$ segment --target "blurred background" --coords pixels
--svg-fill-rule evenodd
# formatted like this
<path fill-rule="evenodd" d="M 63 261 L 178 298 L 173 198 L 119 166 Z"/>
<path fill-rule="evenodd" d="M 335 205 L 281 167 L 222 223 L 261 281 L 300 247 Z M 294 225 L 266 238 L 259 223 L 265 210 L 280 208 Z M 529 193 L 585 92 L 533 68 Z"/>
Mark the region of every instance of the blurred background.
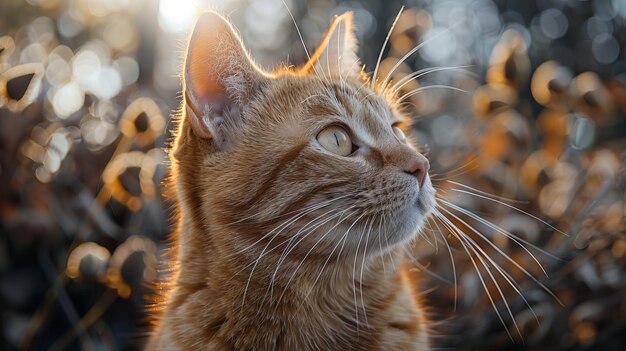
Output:
<path fill-rule="evenodd" d="M 170 209 L 162 194 L 161 184 L 169 164 L 162 149 L 170 134 L 169 113 L 180 104 L 178 72 L 186 35 L 198 10 L 216 9 L 230 16 L 256 60 L 268 70 L 284 61 L 298 65 L 307 58 L 288 9 L 301 31 L 304 43 L 310 52 L 326 30 L 333 15 L 353 10 L 362 60 L 372 72 L 391 23 L 404 5 L 380 65 L 381 74 L 403 82 L 407 110 L 414 118 L 413 139 L 428 152 L 436 187 L 447 199 L 448 217 L 482 247 L 500 289 L 468 254 L 445 226 L 435 224 L 414 246 L 415 266 L 425 277 L 421 290 L 429 304 L 437 348 L 457 350 L 626 350 L 626 225 L 624 220 L 626 140 L 626 0 L 418 0 L 414 1 L 178 0 L 0 0 L 0 350 L 139 350 L 149 329 L 143 298 L 159 275 L 158 262 L 170 230 Z M 511 285 L 492 265 L 499 264 L 519 285 Z M 400 64 L 400 59 L 420 43 L 424 45 Z M 534 279 L 515 266 L 523 266 Z"/>

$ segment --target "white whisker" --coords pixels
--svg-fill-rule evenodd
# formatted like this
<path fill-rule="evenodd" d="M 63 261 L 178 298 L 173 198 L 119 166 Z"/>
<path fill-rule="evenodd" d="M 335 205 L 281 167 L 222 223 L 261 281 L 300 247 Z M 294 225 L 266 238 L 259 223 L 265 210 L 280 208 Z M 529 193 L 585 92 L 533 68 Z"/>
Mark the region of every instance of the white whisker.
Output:
<path fill-rule="evenodd" d="M 393 271 L 397 271 L 396 270 L 395 262 L 392 255 L 391 254 L 391 250 L 389 250 L 390 246 L 386 233 L 385 233 L 384 237 L 385 239 L 387 251 L 387 254 L 391 262 Z M 384 227 L 386 227 L 386 217 L 385 215 L 386 211 L 384 210 L 383 209 L 381 218 L 384 222 L 383 228 Z"/>
<path fill-rule="evenodd" d="M 367 317 L 364 298 L 363 293 L 363 276 L 365 263 L 367 256 L 367 251 L 369 239 L 371 232 L 372 227 L 374 220 L 370 221 L 368 228 L 367 222 L 363 229 L 367 228 L 366 241 L 365 240 L 364 252 L 361 265 L 361 270 L 359 280 L 359 286 L 364 317 L 366 324 L 369 330 L 369 323 Z"/>
<path fill-rule="evenodd" d="M 381 213 L 381 218 L 379 218 L 378 225 L 377 241 L 378 241 L 380 253 L 381 263 L 383 268 L 384 276 L 387 277 L 387 273 L 385 261 L 383 256 L 385 251 L 383 250 L 381 237 L 382 233 L 382 215 Z"/>
<path fill-rule="evenodd" d="M 439 207 L 445 211 L 463 224 L 467 226 L 473 232 L 480 237 L 507 260 L 520 270 L 523 273 L 530 278 L 537 284 L 540 286 L 548 293 L 560 303 L 561 302 L 552 291 L 548 288 L 518 263 L 512 259 L 498 247 L 490 241 L 481 233 L 475 229 L 470 225 L 443 207 Z"/>
<path fill-rule="evenodd" d="M 358 255 L 358 246 L 355 255 L 355 264 L 353 267 L 353 283 L 354 301 L 355 313 L 356 331 L 358 335 L 360 329 L 359 328 L 358 309 L 356 299 L 356 288 L 354 280 L 355 276 L 354 275 L 354 268 L 356 264 L 356 258 Z M 348 229 L 347 231 L 348 233 L 351 229 L 365 214 L 361 214 L 353 223 Z M 342 251 L 343 249 L 343 244 L 342 246 Z M 362 240 L 362 235 L 361 238 Z M 360 240 L 359 243 L 360 245 Z"/>
<path fill-rule="evenodd" d="M 310 96 L 301 101 L 300 105 L 302 105 L 310 99 L 316 97 L 325 97 L 323 98 L 327 97 L 326 95 L 318 94 L 314 94 Z"/>
<path fill-rule="evenodd" d="M 261 259 L 265 256 L 267 249 L 271 243 L 283 230 L 296 221 L 306 215 L 318 209 L 319 208 L 314 209 L 306 212 L 302 214 L 296 216 L 285 224 L 283 222 L 282 228 L 277 232 L 276 232 L 265 246 L 258 257 L 255 261 L 248 278 L 244 291 L 242 299 L 242 308 L 245 302 L 245 298 L 254 272 L 257 266 Z M 265 239 L 271 232 L 263 236 Z M 257 242 L 261 242 L 259 241 L 264 239 L 260 238 Z M 269 252 L 273 251 L 275 249 L 271 249 Z"/>
<path fill-rule="evenodd" d="M 417 266 L 417 268 L 429 275 L 445 283 L 451 284 L 452 282 L 438 274 L 428 269 L 428 267 L 420 263 L 417 259 L 409 249 L 405 247 L 402 248 L 409 259 L 413 264 Z"/>
<path fill-rule="evenodd" d="M 327 215 L 333 211 L 332 209 L 310 221 L 306 224 L 288 240 L 288 245 L 283 251 L 278 261 L 275 269 L 270 281 L 270 296 L 273 296 L 273 285 L 276 277 L 279 271 L 281 265 L 287 257 L 297 246 L 317 229 L 335 218 L 340 216 L 347 211 L 355 207 L 356 205 L 349 208 L 338 213 L 331 214 L 331 216 L 322 220 L 322 221 L 316 224 L 306 232 L 303 230 L 315 222 L 319 219 Z M 298 239 L 293 245 L 291 245 L 292 241 Z"/>
<path fill-rule="evenodd" d="M 291 18 L 297 33 L 301 42 L 306 55 L 309 61 L 311 60 L 311 57 L 307 49 L 303 39 L 302 35 L 295 19 L 290 9 L 284 0 L 281 0 Z M 315 65 L 311 65 L 317 77 L 319 78 L 319 74 L 315 68 Z"/>
<path fill-rule="evenodd" d="M 554 230 L 566 236 L 569 236 L 569 234 L 563 232 L 542 219 L 516 207 L 499 200 L 490 197 L 477 194 L 465 190 L 457 189 L 450 189 L 453 191 L 464 193 L 470 195 L 488 200 L 503 205 L 528 216 L 540 222 Z"/>
<path fill-rule="evenodd" d="M 443 241 L 446 246 L 449 253 L 449 255 L 452 267 L 454 280 L 454 310 L 456 311 L 457 306 L 458 294 L 458 282 L 455 263 L 450 245 L 449 244 L 444 236 L 442 231 L 438 224 L 434 219 L 433 222 L 435 224 L 439 231 L 439 233 Z"/>
<path fill-rule="evenodd" d="M 477 273 L 477 275 L 491 303 L 492 307 L 496 314 L 498 318 L 504 327 L 510 339 L 513 340 L 513 338 L 508 329 L 500 313 L 497 308 L 494 300 L 487 286 L 473 257 L 469 251 L 465 242 L 462 240 L 463 234 L 450 220 L 437 211 L 432 212 L 440 219 L 445 226 L 447 226 L 451 233 L 457 238 L 468 255 Z M 474 251 L 475 255 L 477 253 Z"/>
<path fill-rule="evenodd" d="M 344 221 L 350 217 L 342 218 L 344 213 L 356 207 L 356 205 L 351 207 L 342 211 L 338 215 L 339 217 L 339 221 L 323 234 L 307 252 L 304 257 L 294 271 L 290 277 L 283 290 L 278 300 L 277 305 L 279 305 L 282 298 L 287 290 L 288 286 L 295 277 L 298 270 L 304 263 L 306 259 L 320 242 L 335 229 Z M 281 263 L 280 260 L 275 271 L 271 280 L 273 282 L 279 269 Z M 301 238 L 301 240 L 294 244 L 292 249 L 296 247 L 300 241 L 304 240 L 308 234 Z M 317 228 L 313 228 L 309 233 L 313 232 Z M 284 254 L 285 258 L 291 251 Z M 329 221 L 337 217 L 334 215 Z"/>
<path fill-rule="evenodd" d="M 450 86 L 445 85 L 441 85 L 435 84 L 437 85 L 430 85 L 418 88 L 412 91 L 408 92 L 399 98 L 398 101 L 400 102 L 406 99 L 407 98 L 417 94 L 420 92 L 427 90 L 439 88 L 443 89 L 447 89 L 461 92 L 465 93 L 469 93 L 466 90 Z"/>
<path fill-rule="evenodd" d="M 438 67 L 422 69 L 412 73 L 404 77 L 394 84 L 391 88 L 392 91 L 398 91 L 412 80 L 415 80 L 423 76 L 433 73 L 441 71 L 452 70 L 459 69 L 465 71 L 463 68 L 469 67 L 472 65 L 465 65 L 461 66 Z"/>
<path fill-rule="evenodd" d="M 358 325 L 359 317 L 358 306 L 357 302 L 356 281 L 356 268 L 359 251 L 364 236 L 364 232 L 361 232 L 361 234 L 357 245 L 356 250 L 354 257 L 353 269 L 352 276 L 353 289 L 354 303 L 355 315 L 355 319 L 357 322 L 357 333 L 359 330 Z"/>
<path fill-rule="evenodd" d="M 527 201 L 522 201 L 508 198 L 496 195 L 486 192 L 456 181 L 450 180 L 446 180 L 446 181 L 455 185 L 460 186 L 468 190 L 468 191 L 472 191 L 492 198 L 514 203 L 526 204 L 529 202 Z"/>
<path fill-rule="evenodd" d="M 516 236 L 500 227 L 485 219 L 480 217 L 468 210 L 460 207 L 447 201 L 439 199 L 442 203 L 464 214 L 474 219 L 480 223 L 494 230 L 508 238 L 517 244 L 521 248 L 529 254 L 547 277 L 547 273 L 543 266 L 538 260 L 522 243 L 524 243 L 537 250 L 551 257 L 558 259 L 558 258 L 549 253 L 533 244 L 521 238 Z"/>
<path fill-rule="evenodd" d="M 310 213 L 327 206 L 336 201 L 353 195 L 356 193 L 349 193 L 326 201 L 308 206 L 301 209 L 286 213 L 285 214 L 271 219 L 280 218 L 281 216 L 285 216 L 289 214 L 293 214 L 295 215 L 289 218 L 271 231 L 267 233 L 253 243 L 244 248 L 237 251 L 227 256 L 227 258 L 243 253 L 249 250 L 273 234 L 275 230 L 282 230 L 286 227 L 290 225 L 302 217 Z M 232 223 L 237 224 L 239 221 Z"/>
<path fill-rule="evenodd" d="M 471 237 L 467 236 L 466 239 L 472 242 L 476 247 L 491 263 L 499 272 L 524 301 L 531 311 L 535 317 L 538 323 L 538 319 L 534 312 L 534 311 L 523 295 L 519 289 L 518 290 L 519 285 L 513 278 L 510 274 L 505 271 L 492 259 L 487 254 Z M 477 231 L 471 226 L 444 208 L 440 208 L 443 210 L 454 218 L 458 220 L 463 224 L 467 226 L 474 232 L 477 233 Z M 481 238 L 491 244 L 484 236 L 478 234 Z M 503 254 L 503 256 L 508 257 L 508 256 Z"/>
<path fill-rule="evenodd" d="M 381 88 L 384 90 L 388 81 L 391 77 L 394 71 L 409 57 L 416 52 L 425 45 L 429 43 L 438 37 L 448 32 L 451 28 L 447 28 L 442 31 L 434 35 L 427 40 L 417 45 L 411 50 L 404 55 L 391 69 L 387 74 L 381 84 Z"/>
<path fill-rule="evenodd" d="M 420 237 L 424 239 L 431 247 L 436 250 L 436 254 L 438 251 L 438 245 L 436 245 L 436 241 L 435 239 L 435 243 L 431 242 L 429 238 L 425 235 L 420 235 L 418 238 Z M 431 234 L 431 238 L 433 237 L 432 234 L 432 229 L 428 223 L 425 224 L 429 226 L 429 233 Z M 421 232 L 424 234 L 425 230 Z"/>
<path fill-rule="evenodd" d="M 331 251 L 328 256 L 317 275 L 311 287 L 305 296 L 305 300 L 308 297 L 321 277 L 324 270 L 331 258 L 337 248 L 341 245 L 343 245 L 337 255 L 339 258 L 348 235 L 349 230 L 347 230 L 341 237 Z M 352 211 L 345 219 L 351 218 L 350 217 L 358 212 Z"/>
<path fill-rule="evenodd" d="M 374 72 L 372 77 L 370 89 L 375 89 L 376 82 L 378 77 L 378 72 L 381 60 L 385 49 L 392 33 L 404 9 L 403 5 L 396 16 L 384 41 L 377 59 L 377 63 L 376 63 Z"/>

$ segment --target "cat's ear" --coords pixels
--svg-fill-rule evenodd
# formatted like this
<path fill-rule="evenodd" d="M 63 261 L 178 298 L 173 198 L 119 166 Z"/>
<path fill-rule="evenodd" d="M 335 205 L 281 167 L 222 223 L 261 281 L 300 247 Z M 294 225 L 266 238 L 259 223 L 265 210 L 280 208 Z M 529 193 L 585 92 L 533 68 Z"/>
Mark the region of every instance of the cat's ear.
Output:
<path fill-rule="evenodd" d="M 361 69 L 361 65 L 358 56 L 358 45 L 357 40 L 354 34 L 354 27 L 352 19 L 352 12 L 347 12 L 339 16 L 335 16 L 327 33 L 311 58 L 304 68 L 309 73 L 315 73 L 322 76 L 339 77 L 344 77 L 358 75 Z"/>
<path fill-rule="evenodd" d="M 193 132 L 202 138 L 213 139 L 218 148 L 225 149 L 232 144 L 234 135 L 243 122 L 242 109 L 251 98 L 259 86 L 268 79 L 264 73 L 258 69 L 249 56 L 236 32 L 228 21 L 221 16 L 213 12 L 208 12 L 199 17 L 189 40 L 184 62 L 183 77 L 183 88 L 187 115 L 191 121 Z"/>

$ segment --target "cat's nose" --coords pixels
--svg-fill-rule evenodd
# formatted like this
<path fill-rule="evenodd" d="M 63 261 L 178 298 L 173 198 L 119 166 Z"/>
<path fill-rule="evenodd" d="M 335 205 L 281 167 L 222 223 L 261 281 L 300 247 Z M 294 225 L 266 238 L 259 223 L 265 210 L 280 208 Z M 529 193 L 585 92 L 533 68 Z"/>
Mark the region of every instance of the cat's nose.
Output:
<path fill-rule="evenodd" d="M 420 154 L 416 154 L 409 162 L 408 161 L 404 172 L 410 174 L 414 176 L 418 179 L 419 186 L 422 187 L 428 173 L 430 167 L 429 162 L 426 157 Z"/>

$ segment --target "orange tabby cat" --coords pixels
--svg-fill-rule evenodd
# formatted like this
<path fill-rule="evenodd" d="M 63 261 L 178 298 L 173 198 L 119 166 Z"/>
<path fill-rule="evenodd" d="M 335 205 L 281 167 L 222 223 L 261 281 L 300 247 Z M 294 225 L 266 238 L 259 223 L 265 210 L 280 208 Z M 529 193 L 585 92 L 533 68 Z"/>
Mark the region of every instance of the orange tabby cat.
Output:
<path fill-rule="evenodd" d="M 390 94 L 376 92 L 360 69 L 350 13 L 336 17 L 317 51 L 306 65 L 297 69 L 285 68 L 271 74 L 256 68 L 230 24 L 215 12 L 201 15 L 190 38 L 183 72 L 184 102 L 172 152 L 172 179 L 180 211 L 172 286 L 163 298 L 162 313 L 148 347 L 166 350 L 429 350 L 427 324 L 404 258 L 408 243 L 416 237 L 435 202 L 426 158 L 413 148 L 400 129 L 401 117 Z"/>

